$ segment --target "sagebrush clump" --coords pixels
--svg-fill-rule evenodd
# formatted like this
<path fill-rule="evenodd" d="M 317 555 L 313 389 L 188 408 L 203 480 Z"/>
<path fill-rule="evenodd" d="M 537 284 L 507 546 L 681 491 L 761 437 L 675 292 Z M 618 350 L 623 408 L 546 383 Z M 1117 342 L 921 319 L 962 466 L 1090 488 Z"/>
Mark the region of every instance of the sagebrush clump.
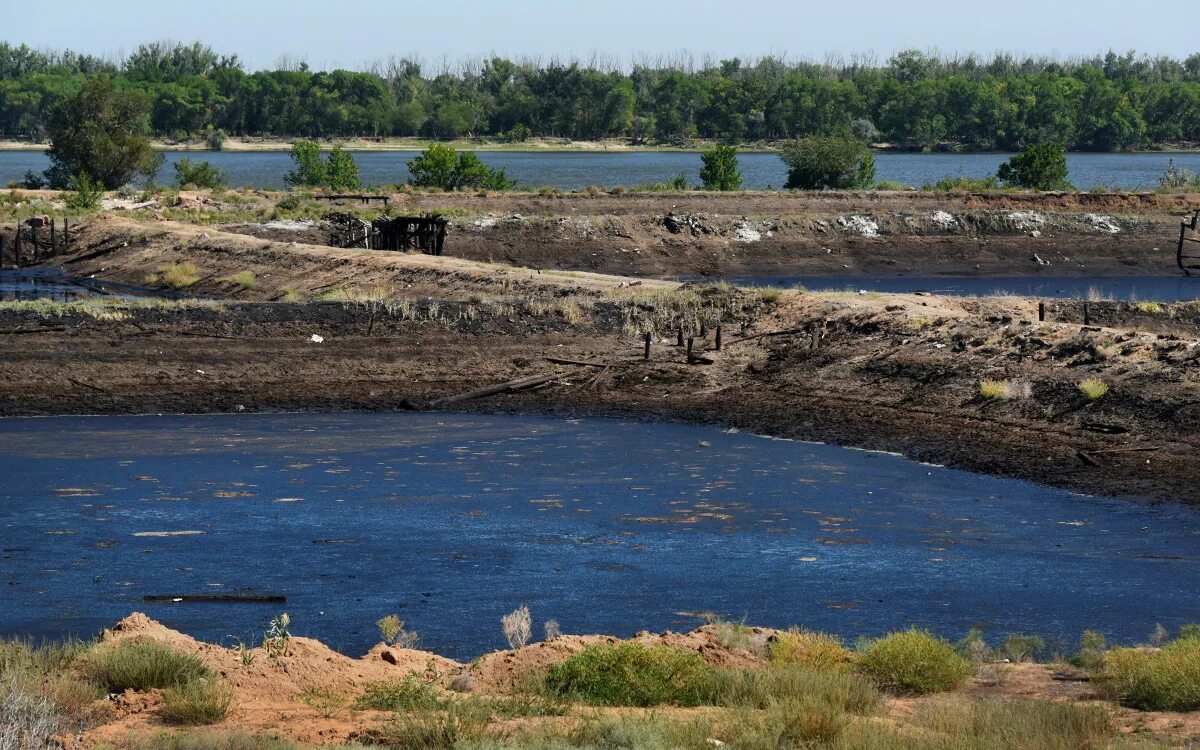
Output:
<path fill-rule="evenodd" d="M 550 670 L 545 681 L 547 689 L 553 694 L 565 699 L 596 705 L 645 707 L 659 705 L 697 706 L 710 701 L 714 688 L 715 671 L 699 655 L 663 646 L 649 646 L 632 642 L 608 645 L 594 645 L 586 647 Z"/>
<path fill-rule="evenodd" d="M 913 629 L 891 634 L 869 643 L 857 654 L 856 664 L 859 669 L 872 677 L 885 689 L 906 694 L 922 694 L 954 690 L 974 672 L 971 663 L 956 652 L 949 643 L 925 631 Z"/>

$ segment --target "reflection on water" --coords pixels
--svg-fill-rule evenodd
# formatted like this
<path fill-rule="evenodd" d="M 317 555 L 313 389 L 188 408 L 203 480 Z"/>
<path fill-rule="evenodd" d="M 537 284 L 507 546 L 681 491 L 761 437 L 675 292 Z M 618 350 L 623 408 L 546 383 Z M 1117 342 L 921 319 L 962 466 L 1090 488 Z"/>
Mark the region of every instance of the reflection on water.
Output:
<path fill-rule="evenodd" d="M 1103 299 L 1170 302 L 1200 298 L 1200 277 L 1173 276 L 1158 277 L 1129 276 L 1119 277 L 977 276 L 933 276 L 883 277 L 861 276 L 758 276 L 729 278 L 730 283 L 788 288 L 800 286 L 811 291 L 871 291 L 901 293 L 925 291 L 940 295 L 971 296 L 1010 295 L 1050 298 Z"/>
<path fill-rule="evenodd" d="M 82 286 L 64 275 L 58 269 L 48 268 L 30 268 L 28 269 L 8 269 L 0 270 L 0 301 L 48 299 L 59 303 L 98 295 L 95 291 Z"/>
<path fill-rule="evenodd" d="M 1144 638 L 1158 621 L 1169 627 L 1200 619 L 1194 584 L 1200 559 L 1200 520 L 1194 510 L 1096 498 L 911 462 L 895 456 L 727 433 L 704 427 L 612 421 L 433 414 L 271 415 L 0 419 L 0 580 L 5 592 L 0 634 L 90 634 L 136 608 L 203 639 L 253 638 L 280 608 L 291 613 L 296 631 L 359 652 L 376 640 L 373 622 L 397 611 L 436 650 L 462 658 L 503 645 L 498 617 L 524 602 L 539 619 L 557 619 L 567 632 L 631 633 L 639 628 L 689 628 L 696 622 L 688 613 L 708 610 L 768 625 L 798 624 L 853 636 L 918 624 L 955 636 L 976 625 L 996 635 L 1019 630 L 1068 639 L 1091 627 L 1124 642 Z M 287 604 L 142 602 L 142 597 L 199 593 L 284 594 Z"/>
<path fill-rule="evenodd" d="M 523 187 L 555 186 L 566 190 L 589 186 L 632 186 L 664 182 L 684 173 L 690 184 L 700 184 L 700 154 L 695 152 L 480 152 L 479 157 L 491 167 L 503 169 Z M 1080 188 L 1146 190 L 1155 188 L 1172 158 L 1179 167 L 1200 171 L 1200 153 L 1067 154 L 1070 181 Z M 993 174 L 1012 154 L 924 154 L 880 152 L 875 157 L 878 179 L 919 187 L 952 175 L 982 178 Z M 292 166 L 289 153 L 208 152 L 201 157 L 227 173 L 233 185 L 284 188 L 284 177 Z M 375 186 L 401 184 L 410 179 L 406 163 L 419 154 L 412 151 L 354 152 L 364 184 Z M 743 175 L 743 186 L 749 189 L 780 188 L 786 183 L 786 167 L 776 153 L 739 153 L 739 168 Z M 38 173 L 50 165 L 44 153 L 24 151 L 0 152 L 0 184 L 22 179 L 28 169 Z M 166 151 L 166 171 L 181 158 L 197 159 L 194 152 Z"/>

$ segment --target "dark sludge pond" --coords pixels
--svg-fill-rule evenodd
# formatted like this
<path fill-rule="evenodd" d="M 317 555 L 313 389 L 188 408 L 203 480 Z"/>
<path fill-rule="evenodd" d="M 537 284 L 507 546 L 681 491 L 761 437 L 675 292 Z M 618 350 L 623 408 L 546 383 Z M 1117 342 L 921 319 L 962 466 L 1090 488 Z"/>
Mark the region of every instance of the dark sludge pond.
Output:
<path fill-rule="evenodd" d="M 56 302 L 66 302 L 103 295 L 98 287 L 87 285 L 55 268 L 40 267 L 20 269 L 0 269 L 0 301 L 30 301 L 44 299 Z"/>
<path fill-rule="evenodd" d="M 38 637 L 89 636 L 136 609 L 201 639 L 227 643 L 256 640 L 273 615 L 290 612 L 294 633 L 315 637 L 354 655 L 376 642 L 375 620 L 395 611 L 422 635 L 424 647 L 462 659 L 503 646 L 499 617 L 527 603 L 537 622 L 556 618 L 565 632 L 629 635 L 640 629 L 691 629 L 702 610 L 773 627 L 796 624 L 853 638 L 918 625 L 955 639 L 974 626 L 997 638 L 1009 632 L 1036 633 L 1069 649 L 1083 628 L 1097 629 L 1119 643 L 1143 640 L 1155 626 L 1199 621 L 1200 512 L 1185 507 L 1100 498 L 912 462 L 892 455 L 673 424 L 445 414 L 290 414 L 0 419 L 0 591 L 0 634 Z M 199 594 L 282 595 L 287 603 L 147 602 L 142 597 Z"/>

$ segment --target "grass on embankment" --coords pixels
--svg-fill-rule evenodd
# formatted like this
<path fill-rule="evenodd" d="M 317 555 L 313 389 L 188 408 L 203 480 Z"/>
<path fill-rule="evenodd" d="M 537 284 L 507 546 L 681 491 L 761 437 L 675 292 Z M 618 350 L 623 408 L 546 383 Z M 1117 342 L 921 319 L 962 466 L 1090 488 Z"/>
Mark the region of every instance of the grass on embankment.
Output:
<path fill-rule="evenodd" d="M 361 739 L 389 748 L 500 749 L 646 748 L 778 750 L 782 748 L 959 750 L 1019 750 L 1164 747 L 1147 738 L 1127 738 L 1117 728 L 1111 708 L 1095 704 L 969 698 L 958 691 L 982 659 L 993 655 L 976 634 L 956 646 L 922 631 L 903 631 L 848 649 L 832 636 L 794 629 L 757 642 L 743 624 L 717 623 L 718 640 L 728 648 L 747 649 L 766 660 L 761 667 L 716 667 L 691 651 L 632 642 L 587 646 L 541 674 L 529 674 L 512 695 L 458 695 L 433 688 L 420 675 L 367 685 L 360 697 L 329 693 L 305 702 L 323 717 L 354 719 L 358 710 L 393 711 L 392 720 L 368 722 Z M 0 642 L 0 712 L 36 741 L 100 723 L 112 717 L 105 690 L 162 690 L 161 730 L 116 741 L 110 750 L 292 750 L 298 746 L 282 740 L 206 730 L 170 730 L 167 725 L 213 723 L 229 716 L 234 691 L 196 658 L 151 640 L 34 646 L 18 642 Z M 1192 627 L 1161 648 L 1099 650 L 1095 635 L 1084 639 L 1078 659 L 1089 664 L 1099 687 L 1116 700 L 1144 709 L 1194 710 L 1200 707 L 1200 639 Z M 1038 646 L 1030 636 L 1008 637 L 1001 649 L 1025 657 Z M 887 709 L 887 694 L 921 696 L 900 714 Z"/>

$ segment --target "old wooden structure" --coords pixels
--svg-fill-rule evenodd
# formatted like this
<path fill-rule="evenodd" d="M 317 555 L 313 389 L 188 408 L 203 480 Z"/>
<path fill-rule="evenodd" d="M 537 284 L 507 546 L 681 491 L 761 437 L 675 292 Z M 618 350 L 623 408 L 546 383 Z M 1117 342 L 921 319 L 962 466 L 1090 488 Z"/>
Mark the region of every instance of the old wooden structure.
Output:
<path fill-rule="evenodd" d="M 68 219 L 63 218 L 61 232 L 57 229 L 55 220 L 47 216 L 30 218 L 17 224 L 10 244 L 4 234 L 0 232 L 0 267 L 11 265 L 18 268 L 30 263 L 36 264 L 53 256 L 69 252 L 71 241 L 71 227 Z"/>
<path fill-rule="evenodd" d="M 350 214 L 329 214 L 325 218 L 331 226 L 331 244 L 338 247 L 402 251 L 415 250 L 433 255 L 442 255 L 447 230 L 448 220 L 438 217 L 381 217 L 369 222 Z"/>
<path fill-rule="evenodd" d="M 1200 244 L 1200 236 L 1197 236 L 1197 228 L 1200 223 L 1200 209 L 1197 209 L 1191 218 L 1182 220 L 1177 248 L 1177 264 L 1185 275 L 1191 276 L 1193 271 L 1200 271 L 1200 254 L 1192 254 L 1188 252 L 1192 247 L 1189 243 Z"/>

